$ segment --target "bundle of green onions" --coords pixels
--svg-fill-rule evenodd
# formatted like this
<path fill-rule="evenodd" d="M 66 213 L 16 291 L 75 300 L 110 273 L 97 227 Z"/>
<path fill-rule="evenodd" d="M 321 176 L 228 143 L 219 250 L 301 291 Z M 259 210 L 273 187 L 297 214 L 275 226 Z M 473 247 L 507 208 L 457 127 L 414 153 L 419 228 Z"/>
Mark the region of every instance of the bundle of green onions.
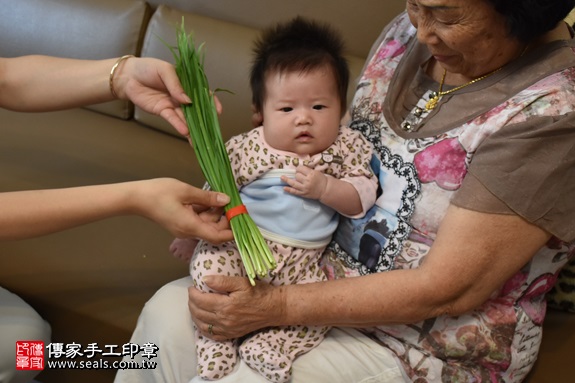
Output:
<path fill-rule="evenodd" d="M 221 133 L 213 94 L 210 89 L 203 67 L 204 57 L 203 44 L 196 49 L 194 42 L 193 34 L 186 34 L 183 19 L 181 26 L 177 32 L 177 50 L 170 48 L 176 60 L 176 71 L 186 93 L 192 100 L 191 104 L 182 106 L 194 150 L 203 173 L 211 189 L 229 195 L 231 200 L 225 208 L 236 243 L 249 280 L 254 286 L 256 276 L 262 277 L 275 268 L 276 263 L 268 246 L 252 218 L 247 214 L 241 200 Z"/>

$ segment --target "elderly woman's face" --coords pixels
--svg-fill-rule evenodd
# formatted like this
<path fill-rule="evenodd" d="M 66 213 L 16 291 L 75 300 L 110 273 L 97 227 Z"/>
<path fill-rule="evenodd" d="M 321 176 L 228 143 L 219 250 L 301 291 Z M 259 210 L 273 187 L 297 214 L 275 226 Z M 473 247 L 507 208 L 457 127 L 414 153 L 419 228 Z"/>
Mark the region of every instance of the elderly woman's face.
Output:
<path fill-rule="evenodd" d="M 417 37 L 420 42 L 426 45 L 439 64 L 450 73 L 456 73 L 469 78 L 475 78 L 498 68 L 504 65 L 518 56 L 523 48 L 519 41 L 509 36 L 507 31 L 504 17 L 496 11 L 487 0 L 407 0 L 407 9 L 411 22 L 417 29 Z"/>

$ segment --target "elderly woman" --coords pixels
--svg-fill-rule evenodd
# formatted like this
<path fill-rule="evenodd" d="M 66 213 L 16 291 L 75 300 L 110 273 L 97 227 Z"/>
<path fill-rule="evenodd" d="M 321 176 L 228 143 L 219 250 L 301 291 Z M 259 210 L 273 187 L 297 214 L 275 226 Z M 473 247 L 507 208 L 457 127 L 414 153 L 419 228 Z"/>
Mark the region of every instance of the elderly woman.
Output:
<path fill-rule="evenodd" d="M 537 357 L 545 308 L 544 294 L 553 286 L 557 271 L 575 251 L 575 149 L 575 61 L 573 32 L 562 20 L 575 5 L 574 0 L 407 0 L 407 11 L 388 25 L 375 45 L 365 66 L 350 113 L 350 126 L 362 132 L 375 147 L 373 166 L 383 188 L 376 205 L 364 219 L 343 221 L 322 264 L 331 281 L 314 284 L 273 287 L 259 283 L 254 289 L 242 278 L 211 277 L 205 282 L 222 295 L 189 290 L 189 309 L 198 328 L 213 339 L 236 338 L 263 327 L 300 324 L 337 326 L 322 345 L 294 363 L 293 382 L 439 382 L 520 382 L 525 378 Z M 118 381 L 185 382 L 194 376 L 192 325 L 181 302 L 191 281 L 180 280 L 165 287 L 147 304 L 132 341 L 136 343 L 154 342 L 160 347 L 159 367 L 152 371 L 134 370 L 118 376 Z M 262 379 L 243 365 L 224 382 L 258 382 Z"/>

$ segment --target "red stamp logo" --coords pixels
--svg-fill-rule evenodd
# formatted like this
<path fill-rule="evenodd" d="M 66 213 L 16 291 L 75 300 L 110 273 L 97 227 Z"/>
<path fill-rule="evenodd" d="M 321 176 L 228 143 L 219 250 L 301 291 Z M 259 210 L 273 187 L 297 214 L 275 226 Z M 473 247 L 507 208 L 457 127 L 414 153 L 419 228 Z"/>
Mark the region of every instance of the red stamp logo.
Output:
<path fill-rule="evenodd" d="M 16 370 L 44 370 L 44 341 L 16 341 Z"/>

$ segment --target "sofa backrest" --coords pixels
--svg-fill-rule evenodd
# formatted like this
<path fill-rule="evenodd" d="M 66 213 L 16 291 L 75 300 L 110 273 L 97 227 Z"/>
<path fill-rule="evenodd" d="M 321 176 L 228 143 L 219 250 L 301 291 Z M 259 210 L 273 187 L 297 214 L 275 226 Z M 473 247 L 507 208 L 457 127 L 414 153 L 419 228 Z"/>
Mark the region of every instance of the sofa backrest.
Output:
<path fill-rule="evenodd" d="M 298 15 L 329 23 L 340 30 L 350 55 L 357 57 L 366 57 L 373 43 L 390 20 L 406 8 L 406 0 L 360 0 L 354 1 L 344 0 L 201 0 L 146 0 L 154 8 L 162 4 L 186 12 L 211 17 L 260 30 L 266 27 L 292 18 Z"/>

